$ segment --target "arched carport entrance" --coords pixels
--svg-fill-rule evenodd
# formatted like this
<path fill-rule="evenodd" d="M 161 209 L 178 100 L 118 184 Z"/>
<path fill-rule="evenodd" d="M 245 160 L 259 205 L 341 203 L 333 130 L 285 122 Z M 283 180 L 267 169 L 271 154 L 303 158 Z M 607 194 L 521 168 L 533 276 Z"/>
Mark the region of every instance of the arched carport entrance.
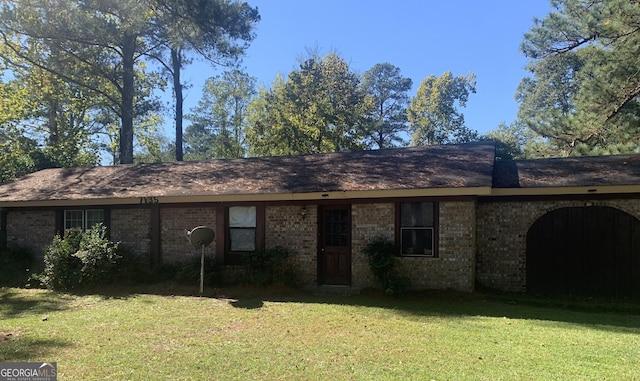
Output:
<path fill-rule="evenodd" d="M 611 207 L 601 206 L 587 206 L 583 207 L 567 207 L 554 210 L 540 217 L 530 228 L 527 235 L 526 272 L 527 292 L 556 295 L 572 295 L 593 296 L 640 297 L 640 221 L 627 213 Z"/>

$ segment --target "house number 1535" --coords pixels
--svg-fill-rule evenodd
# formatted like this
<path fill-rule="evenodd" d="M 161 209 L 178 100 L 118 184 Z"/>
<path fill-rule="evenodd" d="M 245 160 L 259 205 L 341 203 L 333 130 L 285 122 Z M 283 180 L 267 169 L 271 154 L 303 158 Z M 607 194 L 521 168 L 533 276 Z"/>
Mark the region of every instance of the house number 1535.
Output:
<path fill-rule="evenodd" d="M 157 197 L 153 196 L 149 197 L 140 197 L 140 204 L 148 204 L 159 203 L 159 199 Z"/>

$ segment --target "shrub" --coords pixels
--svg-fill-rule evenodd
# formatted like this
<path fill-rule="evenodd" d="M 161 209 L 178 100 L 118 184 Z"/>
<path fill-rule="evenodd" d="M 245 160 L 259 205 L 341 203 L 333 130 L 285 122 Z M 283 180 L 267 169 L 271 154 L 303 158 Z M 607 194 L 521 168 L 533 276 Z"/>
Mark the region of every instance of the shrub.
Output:
<path fill-rule="evenodd" d="M 363 253 L 367 256 L 369 266 L 373 275 L 381 284 L 385 293 L 389 295 L 399 295 L 406 292 L 410 288 L 411 284 L 410 278 L 397 274 L 394 270 L 398 248 L 393 242 L 383 237 L 376 237 L 364 247 Z"/>
<path fill-rule="evenodd" d="M 290 249 L 278 246 L 273 248 L 252 252 L 243 253 L 243 265 L 246 272 L 246 279 L 252 284 L 258 286 L 265 286 L 274 283 L 279 283 L 289 285 L 295 284 L 295 276 L 293 271 L 286 261 L 291 255 Z"/>
<path fill-rule="evenodd" d="M 106 237 L 106 228 L 102 224 L 98 224 L 91 229 L 82 233 L 78 251 L 73 255 L 79 259 L 81 263 L 80 272 L 80 283 L 91 285 L 103 284 L 108 282 L 114 278 L 116 269 L 117 261 L 121 258 L 118 252 L 118 248 L 119 244 L 109 241 Z"/>
<path fill-rule="evenodd" d="M 151 269 L 150 261 L 148 256 L 139 255 L 134 253 L 132 249 L 121 244 L 117 247 L 117 254 L 120 258 L 117 259 L 117 265 L 114 271 L 115 280 L 119 282 L 130 283 L 143 283 L 148 281 L 150 277 Z"/>
<path fill-rule="evenodd" d="M 28 283 L 30 270 L 33 264 L 33 255 L 31 251 L 25 248 L 16 247 L 14 248 L 8 248 L 0 251 L 0 285 L 10 287 L 23 287 Z"/>
<path fill-rule="evenodd" d="M 197 256 L 178 264 L 174 279 L 179 283 L 188 284 L 199 284 L 201 265 L 201 257 Z M 208 285 L 218 285 L 222 283 L 222 272 L 218 263 L 216 262 L 214 257 L 209 256 L 205 256 L 204 269 L 204 283 Z"/>
<path fill-rule="evenodd" d="M 85 232 L 76 229 L 68 230 L 64 238 L 58 235 L 54 237 L 52 243 L 47 249 L 44 256 L 45 267 L 43 276 L 40 277 L 41 282 L 48 288 L 59 290 L 73 289 L 81 285 L 90 286 L 106 283 L 114 278 L 117 261 L 121 257 L 118 253 L 118 243 L 111 242 L 106 237 L 106 229 L 103 225 L 99 224 Z"/>

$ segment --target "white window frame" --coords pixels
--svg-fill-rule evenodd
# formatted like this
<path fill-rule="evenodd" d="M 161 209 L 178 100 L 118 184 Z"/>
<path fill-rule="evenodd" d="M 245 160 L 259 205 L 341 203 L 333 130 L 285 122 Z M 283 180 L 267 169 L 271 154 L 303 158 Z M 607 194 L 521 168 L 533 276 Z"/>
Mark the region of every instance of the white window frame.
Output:
<path fill-rule="evenodd" d="M 105 213 L 104 209 L 68 209 L 64 211 L 64 230 L 74 229 L 77 228 L 81 228 L 83 231 L 91 228 L 94 224 L 100 223 L 105 224 Z M 68 222 L 71 220 L 68 216 L 68 214 L 73 213 L 78 213 L 78 212 L 82 213 L 81 227 L 76 224 L 73 226 L 68 226 Z M 89 215 L 93 212 L 98 212 L 102 214 L 102 218 L 101 220 L 91 217 L 92 222 L 93 222 L 91 226 L 88 225 L 90 221 Z M 74 218 L 73 221 L 80 221 L 80 218 Z"/>

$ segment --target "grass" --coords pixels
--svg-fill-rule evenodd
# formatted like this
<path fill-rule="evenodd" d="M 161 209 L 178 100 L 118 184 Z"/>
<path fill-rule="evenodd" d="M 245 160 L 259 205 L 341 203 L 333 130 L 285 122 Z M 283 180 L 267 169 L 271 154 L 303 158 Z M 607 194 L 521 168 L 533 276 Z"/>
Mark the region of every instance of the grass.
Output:
<path fill-rule="evenodd" d="M 464 294 L 448 292 L 419 293 L 399 298 L 388 298 L 373 292 L 350 296 L 316 295 L 288 290 L 219 289 L 204 297 L 190 296 L 183 290 L 106 291 L 75 295 L 47 291 L 0 288 L 0 361 L 57 361 L 60 380 L 344 380 L 567 380 L 630 380 L 640 378 L 640 305 L 628 304 L 621 308 L 586 303 L 570 305 L 534 299 L 510 299 L 484 294 Z"/>

